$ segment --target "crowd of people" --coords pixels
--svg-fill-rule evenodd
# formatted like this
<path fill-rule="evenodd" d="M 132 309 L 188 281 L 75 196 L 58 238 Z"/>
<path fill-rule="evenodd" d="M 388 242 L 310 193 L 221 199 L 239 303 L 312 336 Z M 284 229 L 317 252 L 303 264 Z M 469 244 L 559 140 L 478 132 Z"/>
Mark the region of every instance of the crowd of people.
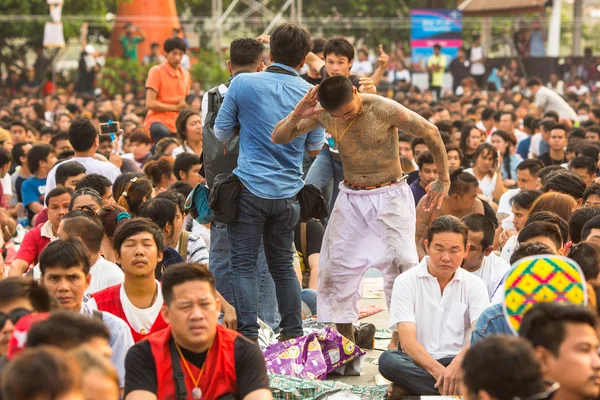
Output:
<path fill-rule="evenodd" d="M 233 40 L 227 64 L 232 79 L 206 92 L 198 105 L 189 73 L 182 65 L 188 46 L 177 34 L 165 41 L 148 75 L 144 100 L 129 92 L 110 97 L 94 96 L 88 88 L 39 97 L 24 84 L 0 100 L 0 220 L 4 277 L 0 284 L 0 394 L 2 399 L 117 399 L 216 398 L 271 399 L 265 359 L 258 345 L 261 320 L 285 341 L 303 336 L 303 321 L 314 316 L 354 342 L 363 274 L 372 267 L 382 272 L 392 341 L 379 360 L 379 373 L 391 382 L 387 397 L 463 394 L 467 399 L 584 399 L 600 397 L 600 362 L 597 333 L 600 250 L 600 112 L 591 89 L 572 91 L 567 96 L 535 76 L 527 78 L 522 89 L 488 90 L 485 69 L 471 67 L 460 92 L 445 93 L 437 76 L 424 92 L 408 86 L 391 97 L 384 83 L 398 77 L 381 46 L 374 60 L 343 37 L 312 39 L 306 30 L 285 22 L 269 36 Z M 526 313 L 517 339 L 503 316 L 503 281 L 512 264 L 531 255 L 562 255 L 578 262 L 587 282 L 588 306 L 539 304 Z M 129 57 L 137 60 L 136 45 L 143 37 L 143 31 L 129 25 L 121 42 Z M 471 49 L 472 65 L 486 62 L 482 51 Z M 431 61 L 432 75 L 446 68 Z M 270 64 L 264 64 L 268 45 Z"/>

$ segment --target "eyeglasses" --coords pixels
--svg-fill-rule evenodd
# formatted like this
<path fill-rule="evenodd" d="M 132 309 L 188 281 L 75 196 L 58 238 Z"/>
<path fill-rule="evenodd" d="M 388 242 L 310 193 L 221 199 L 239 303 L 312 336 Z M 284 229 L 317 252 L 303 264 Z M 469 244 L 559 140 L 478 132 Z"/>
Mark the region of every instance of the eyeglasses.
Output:
<path fill-rule="evenodd" d="M 3 329 L 6 323 L 9 319 L 13 324 L 14 325 L 22 318 L 32 313 L 33 312 L 25 308 L 18 308 L 11 311 L 11 312 L 7 314 L 3 313 L 0 313 L 0 329 Z"/>

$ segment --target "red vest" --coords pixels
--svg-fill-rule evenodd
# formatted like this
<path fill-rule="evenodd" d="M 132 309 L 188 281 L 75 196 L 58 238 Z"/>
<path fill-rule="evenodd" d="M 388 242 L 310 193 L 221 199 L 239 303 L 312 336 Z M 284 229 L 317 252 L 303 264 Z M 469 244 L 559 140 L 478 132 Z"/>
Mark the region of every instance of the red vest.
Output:
<path fill-rule="evenodd" d="M 92 294 L 92 298 L 94 298 L 97 304 L 98 310 L 110 313 L 124 320 L 129 325 L 135 344 L 148 336 L 149 334 L 157 332 L 169 326 L 164 320 L 160 312 L 150 330 L 150 331 L 144 335 L 134 330 L 128 321 L 123 309 L 120 299 L 120 291 L 122 284 L 117 284 Z"/>
<path fill-rule="evenodd" d="M 240 334 L 217 324 L 216 336 L 205 361 L 206 366 L 200 381 L 199 386 L 202 392 L 202 400 L 213 400 L 225 395 L 237 393 L 237 382 L 235 364 L 234 341 Z M 176 387 L 173 375 L 170 348 L 171 329 L 166 329 L 162 331 L 147 337 L 155 361 L 157 385 L 157 400 L 176 399 Z M 188 394 L 188 399 L 192 399 L 192 391 L 194 386 L 187 370 L 180 359 L 181 369 L 185 377 L 185 382 Z M 201 370 L 188 361 L 188 365 L 194 377 L 197 378 Z"/>

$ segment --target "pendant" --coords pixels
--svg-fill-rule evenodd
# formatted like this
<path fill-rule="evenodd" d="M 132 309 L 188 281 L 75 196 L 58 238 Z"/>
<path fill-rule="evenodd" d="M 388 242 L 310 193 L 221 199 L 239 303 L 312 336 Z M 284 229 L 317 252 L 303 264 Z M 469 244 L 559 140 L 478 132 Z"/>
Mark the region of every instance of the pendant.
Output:
<path fill-rule="evenodd" d="M 199 387 L 195 387 L 194 389 L 193 387 L 192 394 L 193 400 L 200 400 L 202 397 L 202 392 L 200 388 Z"/>

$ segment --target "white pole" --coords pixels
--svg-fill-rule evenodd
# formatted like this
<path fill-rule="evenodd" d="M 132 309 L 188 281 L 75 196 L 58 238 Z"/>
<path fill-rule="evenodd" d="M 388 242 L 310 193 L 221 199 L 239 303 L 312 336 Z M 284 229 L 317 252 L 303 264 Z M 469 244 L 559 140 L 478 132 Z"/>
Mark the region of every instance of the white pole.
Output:
<path fill-rule="evenodd" d="M 552 57 L 559 57 L 560 44 L 561 22 L 561 12 L 562 0 L 553 0 L 553 4 L 551 12 L 548 34 L 547 52 L 547 56 Z"/>

